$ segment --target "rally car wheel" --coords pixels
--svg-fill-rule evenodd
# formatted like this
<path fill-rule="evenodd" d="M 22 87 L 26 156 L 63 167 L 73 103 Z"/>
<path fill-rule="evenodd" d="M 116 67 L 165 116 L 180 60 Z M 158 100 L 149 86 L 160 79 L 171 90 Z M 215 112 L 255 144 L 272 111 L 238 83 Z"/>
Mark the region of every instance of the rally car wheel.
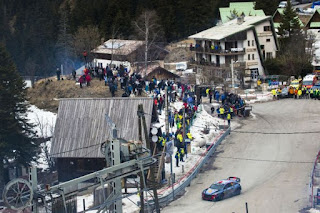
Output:
<path fill-rule="evenodd" d="M 219 201 L 223 200 L 224 196 L 223 192 L 218 198 L 217 200 Z"/>
<path fill-rule="evenodd" d="M 241 191 L 241 189 L 237 189 L 236 194 L 236 195 L 240 195 Z"/>

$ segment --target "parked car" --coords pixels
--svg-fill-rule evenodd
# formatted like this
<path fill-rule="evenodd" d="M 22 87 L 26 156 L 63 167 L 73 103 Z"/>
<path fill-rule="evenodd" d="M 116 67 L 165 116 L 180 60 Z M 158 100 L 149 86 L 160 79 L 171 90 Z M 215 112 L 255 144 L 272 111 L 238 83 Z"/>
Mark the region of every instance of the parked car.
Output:
<path fill-rule="evenodd" d="M 202 194 L 202 198 L 203 200 L 214 201 L 219 201 L 232 196 L 239 195 L 241 192 L 240 178 L 236 177 L 230 177 L 227 179 L 223 180 L 213 183 L 210 187 L 203 190 Z"/>
<path fill-rule="evenodd" d="M 287 1 L 281 1 L 278 6 L 278 8 L 285 8 L 287 5 Z"/>
<path fill-rule="evenodd" d="M 284 87 L 281 91 L 280 98 L 288 98 L 289 96 L 289 87 Z"/>
<path fill-rule="evenodd" d="M 281 1 L 278 6 L 278 8 L 285 8 L 287 5 L 287 1 Z M 298 5 L 300 3 L 294 0 L 291 0 L 291 5 L 294 6 Z"/>
<path fill-rule="evenodd" d="M 298 5 L 300 3 L 298 1 L 292 0 L 291 1 L 291 5 L 294 6 Z"/>
<path fill-rule="evenodd" d="M 308 3 L 312 3 L 314 1 L 312 0 L 300 0 L 298 1 L 302 4 Z"/>

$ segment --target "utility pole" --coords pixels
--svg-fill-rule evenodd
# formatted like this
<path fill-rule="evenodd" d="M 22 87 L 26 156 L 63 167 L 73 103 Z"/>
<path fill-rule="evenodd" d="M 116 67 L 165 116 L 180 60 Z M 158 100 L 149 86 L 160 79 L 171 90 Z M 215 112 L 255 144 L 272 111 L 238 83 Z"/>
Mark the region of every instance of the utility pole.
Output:
<path fill-rule="evenodd" d="M 236 87 L 235 86 L 234 79 L 234 61 L 235 60 L 231 59 L 231 72 L 232 84 L 232 88 Z"/>
<path fill-rule="evenodd" d="M 37 172 L 36 167 L 33 166 L 29 168 L 29 180 L 31 184 L 32 188 L 33 191 L 37 191 Z M 38 209 L 37 194 L 33 195 L 35 196 L 32 202 L 32 212 L 34 213 L 38 213 Z"/>
<path fill-rule="evenodd" d="M 144 213 L 144 195 L 143 190 L 144 186 L 143 175 L 145 175 L 141 172 L 139 173 L 140 179 L 140 194 L 139 192 L 140 196 L 140 212 Z M 139 126 L 138 124 L 139 132 L 139 142 L 140 140 L 142 144 L 142 132 L 141 119 L 139 115 L 138 117 L 138 122 Z"/>
<path fill-rule="evenodd" d="M 106 145 L 105 153 L 106 157 L 106 161 L 107 163 L 110 158 L 111 160 L 109 164 L 111 165 L 109 166 L 115 166 L 121 164 L 120 153 L 120 147 L 121 145 L 119 140 L 118 139 L 116 126 L 112 121 L 110 117 L 106 114 L 106 120 L 111 130 L 110 134 L 112 138 L 112 139 L 109 145 L 110 149 L 110 155 L 109 157 L 108 154 L 109 149 L 107 149 L 108 146 Z M 111 192 L 113 196 L 117 195 L 121 196 L 122 192 L 121 179 L 117 179 L 113 181 L 115 182 L 111 182 L 109 188 L 110 194 Z M 122 200 L 117 200 L 112 204 L 111 209 L 117 213 L 122 213 Z"/>
<path fill-rule="evenodd" d="M 165 104 L 166 108 L 165 113 L 165 123 L 167 137 L 169 134 L 169 122 L 168 118 L 169 114 L 168 97 L 168 86 L 166 86 L 165 89 Z"/>
<path fill-rule="evenodd" d="M 185 122 L 186 124 L 185 115 L 186 108 L 184 106 L 183 115 L 183 147 L 185 151 L 186 154 L 185 143 L 186 133 L 186 129 Z"/>
<path fill-rule="evenodd" d="M 151 150 L 149 136 L 148 134 L 146 122 L 144 113 L 143 106 L 144 105 L 140 104 L 138 106 L 138 116 L 140 121 L 139 122 L 139 128 L 140 130 L 141 126 L 141 118 L 145 136 L 146 144 L 147 149 Z M 153 164 L 150 168 L 150 176 L 151 186 L 153 190 L 154 201 L 156 210 L 157 213 L 160 213 L 160 209 L 158 199 L 157 189 L 156 189 L 154 173 L 154 167 Z M 142 131 L 139 130 L 139 135 Z M 150 152 L 150 155 L 152 155 L 152 152 Z M 139 137 L 140 139 L 140 134 Z M 142 139 L 142 136 L 141 137 Z"/>
<path fill-rule="evenodd" d="M 168 86 L 166 86 L 165 91 L 166 96 L 165 100 L 166 110 L 165 118 L 166 126 L 166 134 L 168 137 L 169 133 L 169 117 L 168 119 L 169 114 L 169 110 L 168 93 Z M 174 188 L 173 186 L 174 182 L 173 171 L 172 158 L 172 154 L 170 154 L 170 173 L 171 183 L 173 194 L 173 201 L 174 199 Z M 174 145 L 174 142 L 173 143 Z"/>

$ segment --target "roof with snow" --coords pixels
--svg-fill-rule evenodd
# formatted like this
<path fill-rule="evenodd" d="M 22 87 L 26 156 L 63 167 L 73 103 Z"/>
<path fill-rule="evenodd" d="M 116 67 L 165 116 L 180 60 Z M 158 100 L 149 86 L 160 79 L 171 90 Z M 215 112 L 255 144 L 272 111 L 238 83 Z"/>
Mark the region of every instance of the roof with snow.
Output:
<path fill-rule="evenodd" d="M 128 55 L 135 51 L 136 50 L 144 44 L 144 41 L 134 40 L 125 40 L 115 39 L 111 39 L 107 41 L 103 43 L 103 44 L 92 50 L 93 53 L 105 54 L 124 55 Z"/>
<path fill-rule="evenodd" d="M 231 2 L 227 8 L 219 8 L 220 16 L 222 23 L 225 23 L 237 17 L 234 17 L 235 14 L 234 13 L 241 15 L 242 13 L 247 16 L 265 16 L 265 14 L 263 10 L 255 10 L 255 2 Z"/>
<path fill-rule="evenodd" d="M 60 100 L 57 118 L 52 143 L 50 155 L 54 158 L 104 158 L 100 150 L 100 145 L 108 139 L 110 134 L 110 128 L 106 120 L 106 115 L 108 115 L 115 124 L 118 131 L 118 137 L 130 141 L 139 141 L 138 128 L 138 119 L 137 112 L 139 103 L 143 105 L 144 112 L 148 115 L 152 115 L 153 107 L 153 99 L 148 97 L 142 98 L 106 98 L 102 99 L 94 98 L 64 99 Z M 146 116 L 146 121 L 148 132 L 150 128 L 152 116 Z M 143 136 L 143 142 L 145 145 L 145 140 Z M 141 135 L 144 135 L 143 130 Z"/>
<path fill-rule="evenodd" d="M 147 70 L 147 72 L 145 72 L 145 67 L 143 67 L 135 72 L 139 74 L 143 77 L 144 77 L 149 80 L 153 78 L 151 77 L 157 76 L 155 77 L 159 80 L 173 79 L 180 78 L 180 76 L 165 69 L 156 64 L 151 64 L 153 65 L 148 65 Z"/>
<path fill-rule="evenodd" d="M 206 39 L 217 40 L 221 40 L 237 33 L 251 29 L 253 29 L 255 25 L 261 23 L 261 22 L 271 20 L 271 16 L 247 16 L 245 17 L 244 18 L 244 22 L 240 24 L 237 23 L 237 19 L 227 22 L 219 26 L 216 26 L 208 29 L 196 34 L 189 36 L 189 38 L 198 39 Z"/>

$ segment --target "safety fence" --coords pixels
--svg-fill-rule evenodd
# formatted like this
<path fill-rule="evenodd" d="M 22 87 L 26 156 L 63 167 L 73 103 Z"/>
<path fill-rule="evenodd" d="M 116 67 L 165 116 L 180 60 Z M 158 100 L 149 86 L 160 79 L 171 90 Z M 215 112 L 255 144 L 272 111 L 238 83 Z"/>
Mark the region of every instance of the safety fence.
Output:
<path fill-rule="evenodd" d="M 310 197 L 311 207 L 314 207 L 315 205 L 315 199 L 316 195 L 314 195 L 314 193 L 315 181 L 314 181 L 316 174 L 316 168 L 318 161 L 319 163 L 320 152 L 320 151 L 319 151 L 315 160 L 313 168 L 311 173 L 310 182 L 309 187 L 310 185 L 310 195 L 309 195 Z"/>
<path fill-rule="evenodd" d="M 185 188 L 190 185 L 192 180 L 198 175 L 202 167 L 208 162 L 210 157 L 212 156 L 216 149 L 219 144 L 223 141 L 226 136 L 230 134 L 231 129 L 229 128 L 219 134 L 219 136 L 214 139 L 212 143 L 201 156 L 192 168 L 182 177 L 177 180 L 174 184 L 160 190 L 158 190 L 159 199 L 159 203 L 160 207 L 162 207 L 166 206 L 176 198 L 180 196 L 185 192 Z M 149 208 L 154 209 L 154 200 L 148 200 L 146 204 Z"/>

